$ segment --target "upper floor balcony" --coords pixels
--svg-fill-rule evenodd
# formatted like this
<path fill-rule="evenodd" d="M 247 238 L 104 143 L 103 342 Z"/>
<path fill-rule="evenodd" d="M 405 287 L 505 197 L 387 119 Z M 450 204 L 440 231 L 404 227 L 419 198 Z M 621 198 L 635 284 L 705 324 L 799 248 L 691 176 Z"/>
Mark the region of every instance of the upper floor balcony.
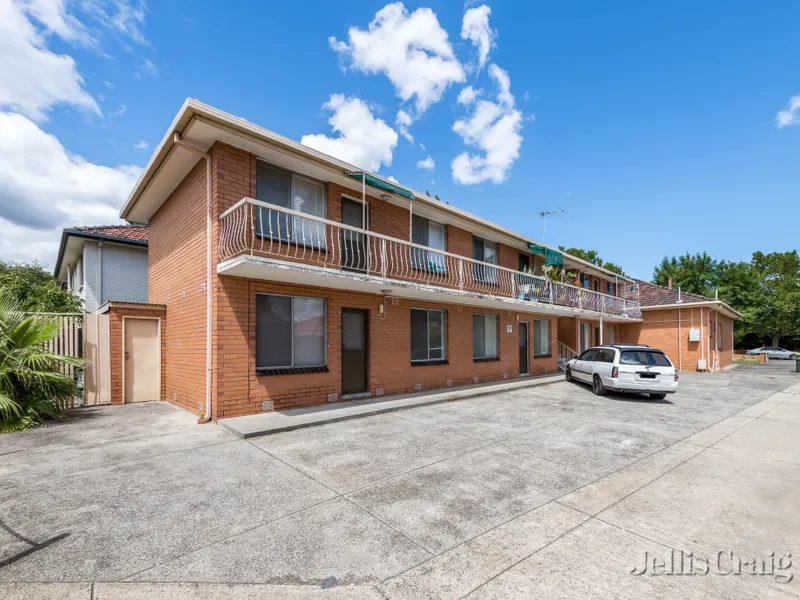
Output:
<path fill-rule="evenodd" d="M 551 280 L 547 277 L 520 272 L 494 264 L 439 250 L 249 198 L 244 198 L 220 215 L 219 256 L 218 273 L 229 275 L 364 292 L 490 307 L 502 309 L 597 318 L 602 316 L 611 321 L 641 320 L 640 306 L 635 298 L 611 295 Z"/>

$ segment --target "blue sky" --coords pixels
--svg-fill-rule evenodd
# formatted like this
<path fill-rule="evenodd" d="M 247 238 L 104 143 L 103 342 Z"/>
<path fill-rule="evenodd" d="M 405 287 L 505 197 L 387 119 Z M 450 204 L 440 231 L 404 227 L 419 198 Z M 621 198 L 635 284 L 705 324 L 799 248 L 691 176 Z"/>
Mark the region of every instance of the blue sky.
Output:
<path fill-rule="evenodd" d="M 405 3 L 375 36 L 362 43 L 348 33 L 370 34 L 370 24 L 387 2 L 309 3 L 165 2 L 146 5 L 126 0 L 96 0 L 84 3 L 54 0 L 0 1 L 0 22 L 23 18 L 37 36 L 0 31 L 0 51 L 20 55 L 12 68 L 0 63 L 0 68 L 0 211 L 0 259 L 54 261 L 61 227 L 112 220 L 137 175 L 187 95 L 297 140 L 312 134 L 324 135 L 322 146 L 366 162 L 378 160 L 380 173 L 522 233 L 541 239 L 542 220 L 532 215 L 541 208 L 560 206 L 575 218 L 548 221 L 546 243 L 595 249 L 636 277 L 648 278 L 663 255 L 705 251 L 719 259 L 746 260 L 754 250 L 782 251 L 796 248 L 800 223 L 800 97 L 800 51 L 800 3 L 682 2 L 663 3 L 530 1 Z M 452 54 L 430 72 L 440 85 L 432 91 L 419 70 L 391 52 L 405 38 L 439 40 L 431 53 Z M 494 128 L 474 118 L 481 109 L 496 113 L 507 126 Z M 468 86 L 484 91 L 471 103 L 458 103 L 459 94 Z M 476 9 L 472 36 L 462 37 L 465 12 Z M 76 62 L 73 70 L 53 66 L 41 53 Z M 407 140 L 396 117 L 400 109 L 412 115 Z M 465 153 L 471 162 L 455 170 L 453 160 Z M 328 120 L 339 114 L 341 131 L 334 132 Z M 430 156 L 434 170 L 417 167 Z M 25 43 L 40 53 L 33 59 Z M 345 134 L 345 143 L 329 141 Z"/>

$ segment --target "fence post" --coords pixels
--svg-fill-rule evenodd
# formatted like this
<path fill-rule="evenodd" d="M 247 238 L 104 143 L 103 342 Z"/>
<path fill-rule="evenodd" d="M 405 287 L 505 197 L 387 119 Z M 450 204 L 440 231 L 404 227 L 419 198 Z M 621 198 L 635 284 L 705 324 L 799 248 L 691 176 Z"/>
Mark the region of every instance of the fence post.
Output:
<path fill-rule="evenodd" d="M 386 263 L 386 240 L 381 237 L 381 272 L 384 279 L 386 279 L 387 272 Z"/>
<path fill-rule="evenodd" d="M 459 259 L 459 289 L 463 291 L 463 260 Z"/>

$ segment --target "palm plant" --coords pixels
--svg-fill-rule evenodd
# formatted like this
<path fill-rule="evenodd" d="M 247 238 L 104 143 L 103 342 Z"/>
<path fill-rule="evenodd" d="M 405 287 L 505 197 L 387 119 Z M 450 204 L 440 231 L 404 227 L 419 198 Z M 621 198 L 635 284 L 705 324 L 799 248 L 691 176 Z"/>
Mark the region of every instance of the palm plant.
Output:
<path fill-rule="evenodd" d="M 0 433 L 25 430 L 41 424 L 45 417 L 58 418 L 62 415 L 58 406 L 74 396 L 77 390 L 76 380 L 60 371 L 60 365 L 84 366 L 82 359 L 56 355 L 48 350 L 44 344 L 58 336 L 60 328 L 58 321 L 51 317 L 26 313 L 16 301 L 6 296 L 0 298 Z"/>

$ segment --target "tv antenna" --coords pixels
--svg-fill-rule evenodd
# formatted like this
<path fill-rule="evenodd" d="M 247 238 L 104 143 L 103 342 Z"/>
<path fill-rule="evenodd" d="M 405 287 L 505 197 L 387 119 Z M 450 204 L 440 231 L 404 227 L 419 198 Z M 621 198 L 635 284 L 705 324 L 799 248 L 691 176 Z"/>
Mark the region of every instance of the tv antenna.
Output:
<path fill-rule="evenodd" d="M 555 206 L 551 206 L 546 208 L 538 210 L 534 214 L 542 219 L 543 229 L 542 231 L 541 242 L 544 243 L 546 234 L 547 217 L 562 219 L 565 217 L 574 218 L 565 210 Z"/>

